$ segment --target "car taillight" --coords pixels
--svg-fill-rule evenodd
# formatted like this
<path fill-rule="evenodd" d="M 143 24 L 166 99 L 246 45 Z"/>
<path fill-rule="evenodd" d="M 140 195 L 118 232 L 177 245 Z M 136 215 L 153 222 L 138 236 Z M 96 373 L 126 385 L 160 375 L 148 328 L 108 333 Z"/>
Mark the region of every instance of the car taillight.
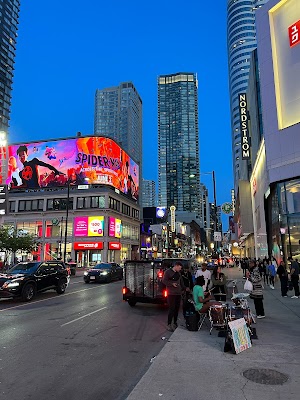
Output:
<path fill-rule="evenodd" d="M 163 278 L 163 271 L 158 271 L 157 276 L 159 278 Z"/>
<path fill-rule="evenodd" d="M 128 288 L 124 287 L 122 289 L 122 293 L 124 296 L 127 292 L 127 289 Z"/>
<path fill-rule="evenodd" d="M 163 292 L 163 296 L 166 297 L 167 297 L 168 293 L 167 290 L 164 290 Z"/>

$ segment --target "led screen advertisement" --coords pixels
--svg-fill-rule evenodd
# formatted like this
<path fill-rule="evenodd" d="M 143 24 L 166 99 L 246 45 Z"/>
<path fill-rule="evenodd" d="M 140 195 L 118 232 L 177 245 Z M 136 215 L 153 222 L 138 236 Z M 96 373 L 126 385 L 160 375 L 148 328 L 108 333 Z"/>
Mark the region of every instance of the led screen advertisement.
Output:
<path fill-rule="evenodd" d="M 121 221 L 122 220 L 111 217 L 109 217 L 109 235 L 110 237 L 121 238 L 122 226 Z"/>
<path fill-rule="evenodd" d="M 75 217 L 74 222 L 74 236 L 77 237 L 88 236 L 99 237 L 104 235 L 104 217 L 102 216 L 96 216 L 90 217 L 83 216 L 79 217 Z"/>
<path fill-rule="evenodd" d="M 139 189 L 139 167 L 112 139 L 100 137 L 79 137 L 79 138 L 31 143 L 23 143 L 16 145 L 10 145 L 8 148 L 8 174 L 6 182 L 10 190 L 14 191 L 47 187 L 66 186 L 68 182 L 72 185 L 93 184 L 105 184 L 113 186 L 137 201 Z"/>

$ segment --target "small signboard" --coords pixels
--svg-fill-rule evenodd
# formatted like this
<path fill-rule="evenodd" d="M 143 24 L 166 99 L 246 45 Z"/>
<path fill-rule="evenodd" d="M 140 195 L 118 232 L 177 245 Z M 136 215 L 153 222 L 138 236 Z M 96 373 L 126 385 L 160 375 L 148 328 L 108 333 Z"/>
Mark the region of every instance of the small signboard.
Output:
<path fill-rule="evenodd" d="M 217 242 L 221 242 L 222 240 L 222 232 L 214 232 L 214 241 Z"/>
<path fill-rule="evenodd" d="M 228 324 L 231 330 L 234 345 L 236 354 L 238 354 L 247 349 L 252 347 L 252 344 L 250 338 L 249 332 L 244 318 L 242 318 L 229 322 Z"/>

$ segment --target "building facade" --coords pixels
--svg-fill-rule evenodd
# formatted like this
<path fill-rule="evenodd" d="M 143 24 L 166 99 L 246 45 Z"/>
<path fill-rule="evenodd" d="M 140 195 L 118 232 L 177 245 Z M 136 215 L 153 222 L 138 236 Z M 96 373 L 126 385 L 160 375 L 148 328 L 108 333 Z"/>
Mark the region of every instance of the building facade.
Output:
<path fill-rule="evenodd" d="M 256 11 L 264 5 L 269 0 L 228 0 L 227 11 L 227 45 L 228 53 L 229 81 L 231 116 L 232 151 L 233 157 L 233 173 L 236 192 L 239 179 L 244 180 L 248 180 L 248 171 L 242 168 L 243 162 L 241 152 L 242 140 L 241 136 L 240 119 L 238 94 L 246 92 L 248 83 L 250 63 L 250 56 L 253 50 L 257 47 L 255 19 Z"/>
<path fill-rule="evenodd" d="M 156 198 L 155 181 L 151 180 L 142 179 L 142 207 L 154 207 L 156 204 Z"/>
<path fill-rule="evenodd" d="M 9 168 L 6 183 L 9 188 L 6 215 L 1 218 L 3 223 L 32 234 L 36 237 L 39 243 L 34 254 L 40 261 L 59 258 L 67 259 L 71 258 L 81 266 L 91 266 L 100 261 L 112 261 L 119 262 L 126 258 L 139 259 L 140 209 L 138 203 L 138 192 L 133 190 L 139 187 L 138 178 L 138 166 L 118 144 L 109 138 L 90 136 L 30 143 L 21 143 L 8 146 L 9 160 L 15 159 Z M 133 182 L 127 187 L 129 174 L 133 177 Z M 129 171 L 125 167 L 127 162 L 130 166 Z"/>
<path fill-rule="evenodd" d="M 14 67 L 16 51 L 17 31 L 20 8 L 20 0 L 0 0 L 0 40 L 1 44 L 0 51 L 0 131 L 8 131 L 10 115 L 11 97 L 13 79 L 14 73 Z"/>
<path fill-rule="evenodd" d="M 198 112 L 198 87 L 196 74 L 183 72 L 178 74 L 162 75 L 158 77 L 158 145 L 159 153 L 158 157 L 159 165 L 159 194 L 158 205 L 169 208 L 173 205 L 176 207 L 176 211 L 187 211 L 196 213 L 201 220 L 200 170 L 199 149 Z"/>
<path fill-rule="evenodd" d="M 94 130 L 94 134 L 97 135 L 109 137 L 116 141 L 139 165 L 142 170 L 142 100 L 132 82 L 123 82 L 118 86 L 107 88 L 101 90 L 97 89 L 95 96 Z"/>

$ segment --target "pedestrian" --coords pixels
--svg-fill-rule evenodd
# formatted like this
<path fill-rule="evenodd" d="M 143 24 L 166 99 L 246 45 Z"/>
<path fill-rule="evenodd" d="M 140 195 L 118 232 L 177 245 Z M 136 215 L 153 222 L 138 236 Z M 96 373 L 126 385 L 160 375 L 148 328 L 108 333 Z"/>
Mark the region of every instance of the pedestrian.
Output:
<path fill-rule="evenodd" d="M 284 262 L 285 261 L 281 261 L 279 266 L 277 270 L 277 274 L 279 277 L 281 284 L 281 293 L 282 297 L 289 297 L 287 296 L 288 288 L 288 273 L 286 265 Z"/>
<path fill-rule="evenodd" d="M 187 265 L 185 265 L 182 270 L 181 273 L 182 278 L 185 289 L 186 292 L 188 293 L 192 292 L 193 286 L 194 286 L 193 281 L 192 275 L 190 271 L 189 270 L 189 266 Z"/>
<path fill-rule="evenodd" d="M 168 294 L 168 304 L 169 308 L 167 324 L 167 331 L 174 332 L 178 325 L 177 323 L 179 308 L 180 308 L 181 296 L 185 289 L 180 272 L 183 266 L 183 265 L 180 261 L 176 261 L 173 267 L 167 270 L 164 275 L 162 282 L 166 286 Z M 173 325 L 171 324 L 173 320 Z"/>
<path fill-rule="evenodd" d="M 268 261 L 269 260 L 265 259 L 264 258 L 262 268 L 264 284 L 269 284 L 269 278 L 268 265 Z"/>
<path fill-rule="evenodd" d="M 291 283 L 292 283 L 295 293 L 295 295 L 290 298 L 299 298 L 299 266 L 298 261 L 297 259 L 293 260 L 291 256 L 289 259 L 291 261 L 290 272 Z"/>
<path fill-rule="evenodd" d="M 268 272 L 270 283 L 270 287 L 271 289 L 275 289 L 274 285 L 275 283 L 276 270 L 275 266 L 270 258 L 268 265 Z"/>
<path fill-rule="evenodd" d="M 249 271 L 247 271 L 247 278 L 252 282 L 253 288 L 252 292 L 251 292 L 250 296 L 254 301 L 255 308 L 257 317 L 258 319 L 265 318 L 265 315 L 263 303 L 263 294 L 262 279 L 259 272 L 259 268 L 257 267 L 253 261 L 250 261 L 249 266 Z"/>
<path fill-rule="evenodd" d="M 247 265 L 245 258 L 244 257 L 241 261 L 241 266 L 243 273 L 243 279 L 247 278 L 246 277 Z"/>
<path fill-rule="evenodd" d="M 212 279 L 213 293 L 216 301 L 226 301 L 226 276 L 225 274 L 221 272 L 221 267 L 216 266 L 213 271 L 211 278 Z"/>
<path fill-rule="evenodd" d="M 204 289 L 206 292 L 209 288 L 209 287 L 211 280 L 211 273 L 207 268 L 207 264 L 202 262 L 201 269 L 197 270 L 195 275 L 195 279 L 197 279 L 198 276 L 203 276 L 205 281 Z"/>

